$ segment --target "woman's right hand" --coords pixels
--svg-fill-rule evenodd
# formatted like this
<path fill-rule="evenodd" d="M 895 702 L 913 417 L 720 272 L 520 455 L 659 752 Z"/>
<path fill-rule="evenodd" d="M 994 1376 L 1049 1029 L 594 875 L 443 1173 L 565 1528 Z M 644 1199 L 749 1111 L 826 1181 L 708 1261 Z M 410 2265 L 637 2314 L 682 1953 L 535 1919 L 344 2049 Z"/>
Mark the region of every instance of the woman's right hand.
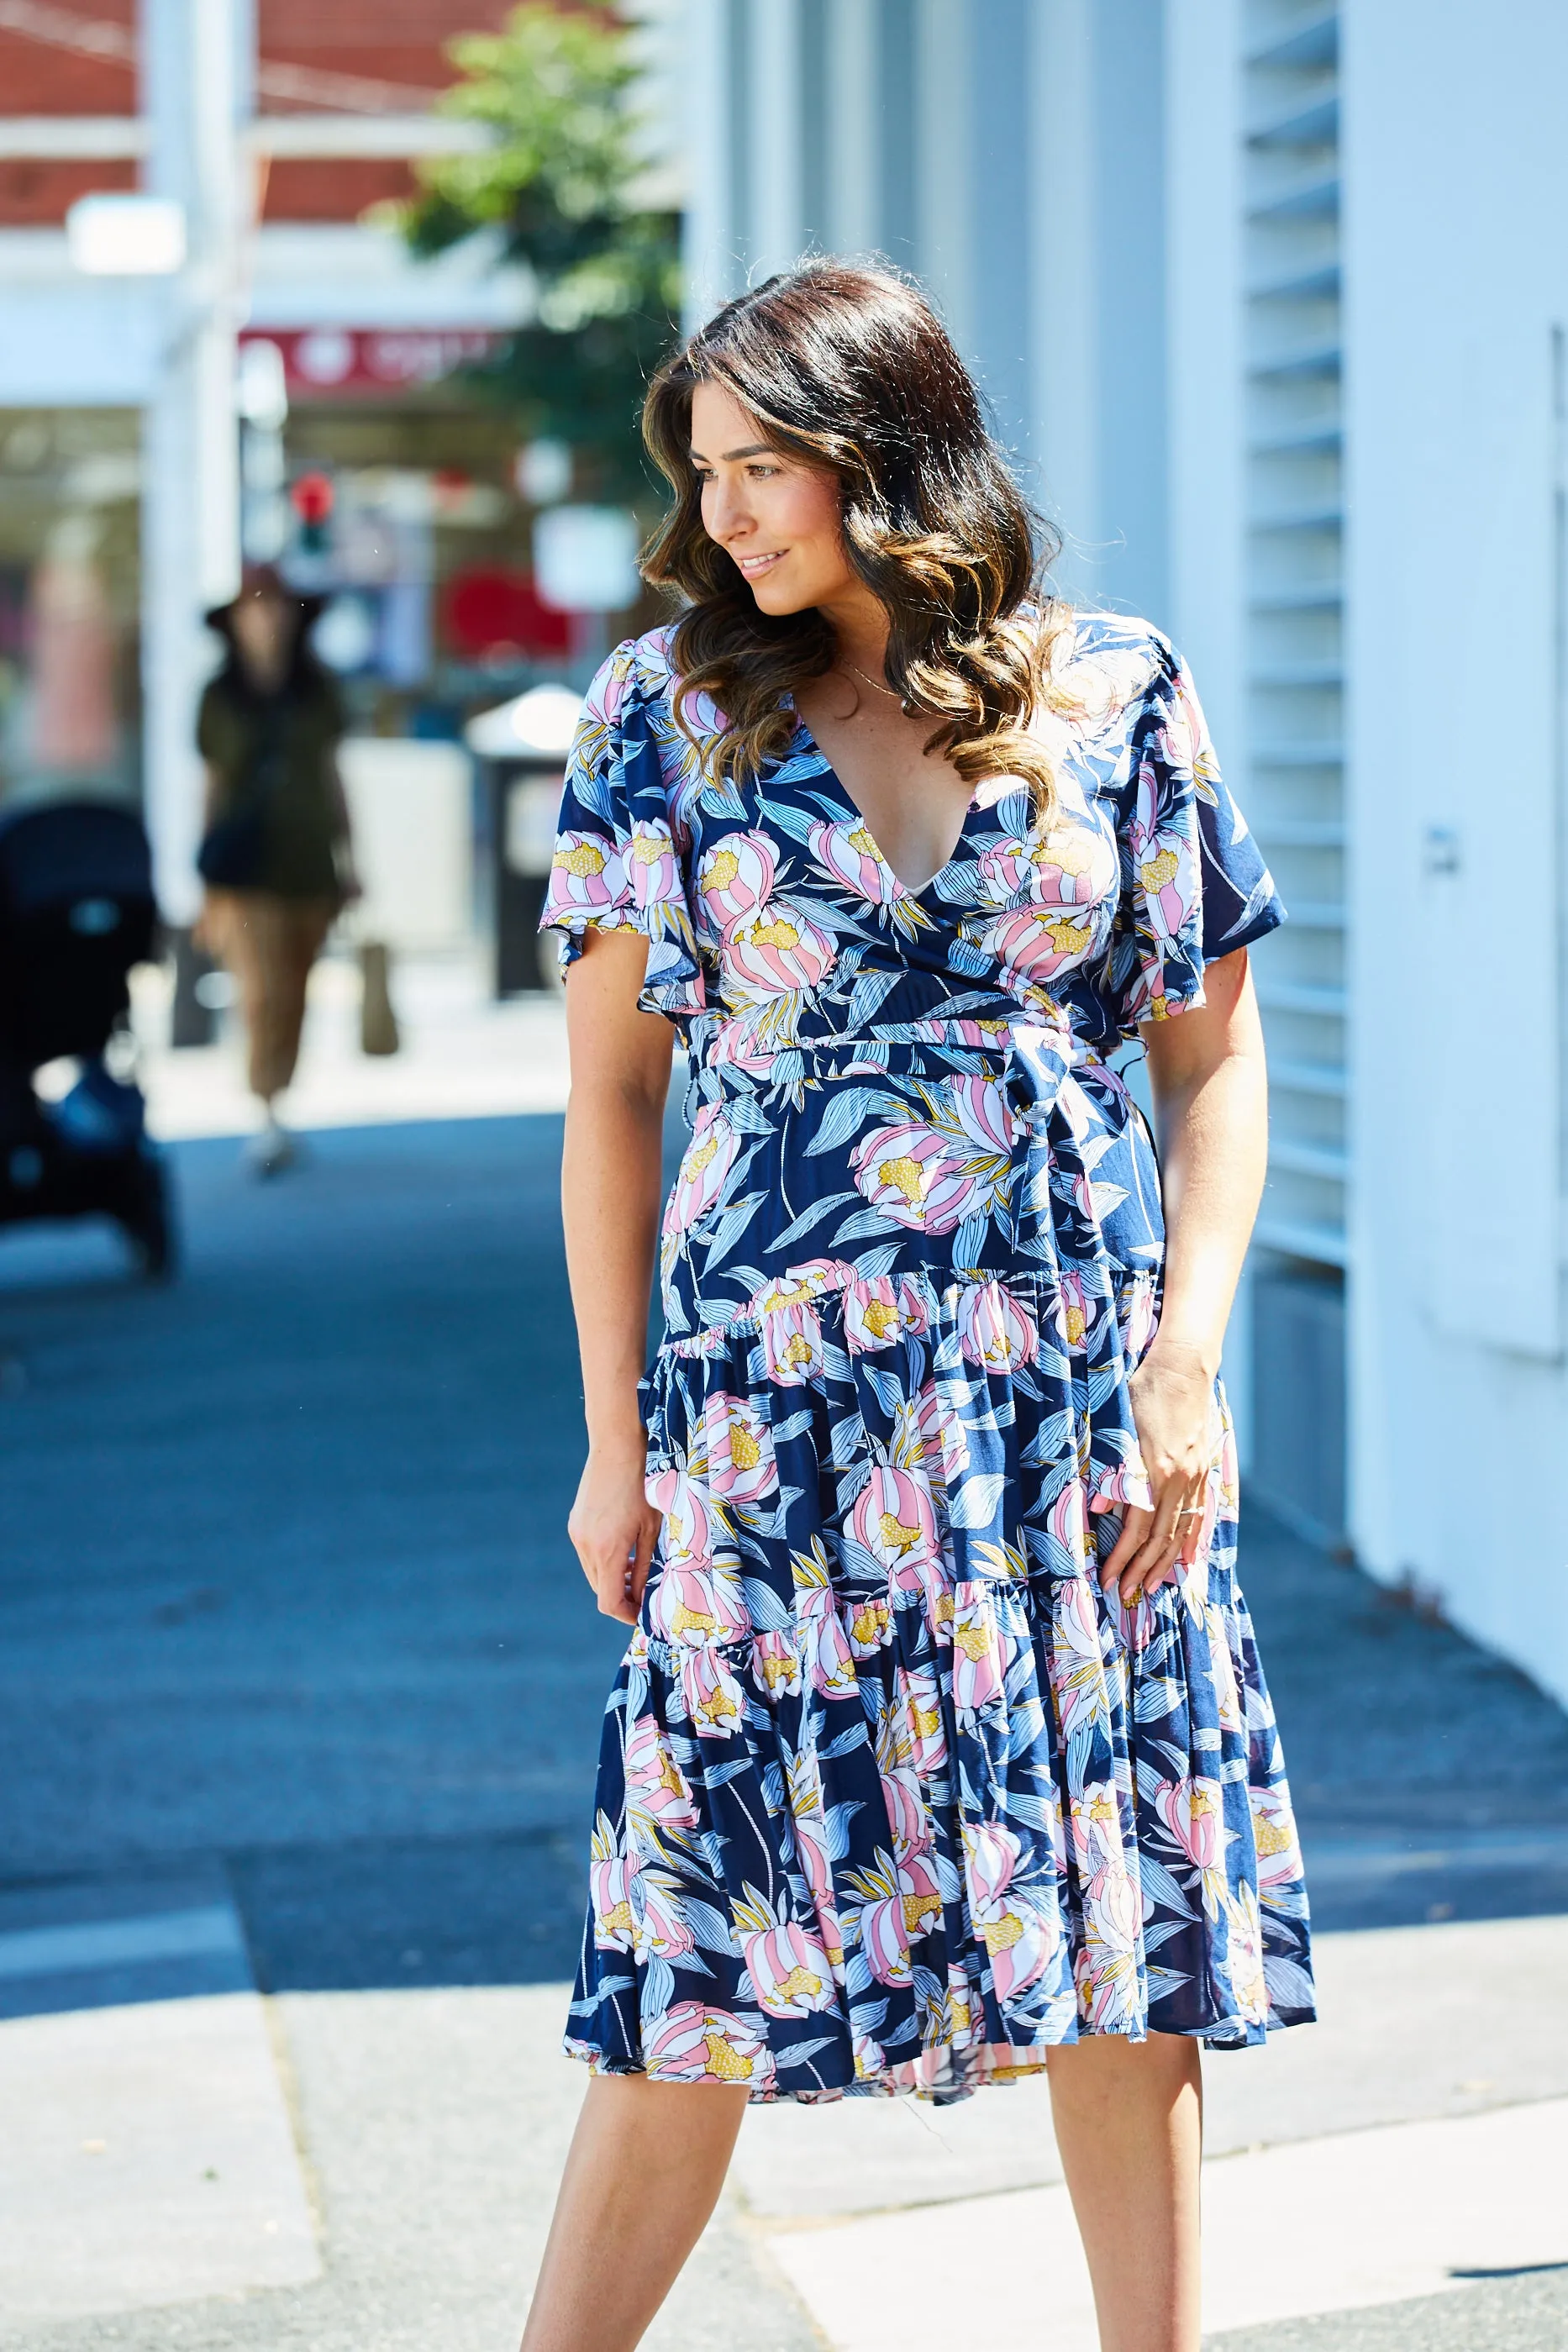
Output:
<path fill-rule="evenodd" d="M 637 1621 L 661 1522 L 660 1516 L 647 1500 L 645 1492 L 646 1435 L 639 1428 L 631 1438 L 592 1444 L 568 1519 L 568 1532 L 601 1612 L 629 1624 Z"/>

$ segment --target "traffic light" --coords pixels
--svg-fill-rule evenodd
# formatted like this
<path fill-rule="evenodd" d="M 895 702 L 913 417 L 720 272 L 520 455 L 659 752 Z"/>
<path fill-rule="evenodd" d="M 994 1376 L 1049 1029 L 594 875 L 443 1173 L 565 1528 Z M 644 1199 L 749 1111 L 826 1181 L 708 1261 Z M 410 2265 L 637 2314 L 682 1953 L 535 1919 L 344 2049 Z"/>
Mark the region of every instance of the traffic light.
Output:
<path fill-rule="evenodd" d="M 327 551 L 330 521 L 334 501 L 333 485 L 329 476 L 317 470 L 298 476 L 289 488 L 289 499 L 300 521 L 300 551 L 306 555 L 320 556 Z"/>

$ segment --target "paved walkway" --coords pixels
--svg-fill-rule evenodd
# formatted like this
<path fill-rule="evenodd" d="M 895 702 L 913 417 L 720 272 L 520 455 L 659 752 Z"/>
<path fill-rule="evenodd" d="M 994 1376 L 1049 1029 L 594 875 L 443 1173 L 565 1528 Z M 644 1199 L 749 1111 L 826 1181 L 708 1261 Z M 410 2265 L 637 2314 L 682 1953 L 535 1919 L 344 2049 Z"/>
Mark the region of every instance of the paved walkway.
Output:
<path fill-rule="evenodd" d="M 312 1015 L 316 1096 L 361 1122 L 321 1127 L 297 1175 L 261 1186 L 236 1163 L 241 1102 L 223 1055 L 159 1061 L 152 1091 L 175 1146 L 189 1250 L 185 1278 L 166 1292 L 132 1285 L 106 1235 L 0 1236 L 0 1477 L 7 1498 L 0 1608 L 0 2336 L 17 2352 L 281 2347 L 306 2352 L 502 2352 L 514 2342 L 581 2079 L 554 2052 L 581 1897 L 583 1803 L 617 1635 L 590 1613 L 562 1532 L 581 1439 L 555 1201 L 560 1017 L 548 1004 L 484 1013 L 452 969 L 405 980 L 411 1052 L 370 1067 L 349 1053 L 347 987 L 329 972 Z M 1322 1944 L 1325 2023 L 1210 2067 L 1212 2320 L 1233 2352 L 1559 2347 L 1568 2336 L 1568 2213 L 1538 2194 L 1568 2169 L 1568 1720 L 1519 1676 L 1252 1517 L 1247 1572 L 1301 1801 Z M 749 2116 L 731 2193 L 650 2343 L 661 2352 L 892 2352 L 913 2340 L 1090 2346 L 1043 2093 L 1023 2085 L 940 2114 L 901 2104 Z"/>

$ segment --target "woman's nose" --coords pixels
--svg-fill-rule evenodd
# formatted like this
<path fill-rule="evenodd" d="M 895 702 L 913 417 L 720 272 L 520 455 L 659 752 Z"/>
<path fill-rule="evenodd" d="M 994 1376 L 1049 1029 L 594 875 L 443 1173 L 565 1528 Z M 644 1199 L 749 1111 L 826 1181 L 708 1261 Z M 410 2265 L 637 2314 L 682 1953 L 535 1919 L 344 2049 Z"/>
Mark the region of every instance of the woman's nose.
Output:
<path fill-rule="evenodd" d="M 733 487 L 716 481 L 710 486 L 708 496 L 706 522 L 710 537 L 721 542 L 741 535 L 749 526 L 750 520 L 743 496 Z"/>

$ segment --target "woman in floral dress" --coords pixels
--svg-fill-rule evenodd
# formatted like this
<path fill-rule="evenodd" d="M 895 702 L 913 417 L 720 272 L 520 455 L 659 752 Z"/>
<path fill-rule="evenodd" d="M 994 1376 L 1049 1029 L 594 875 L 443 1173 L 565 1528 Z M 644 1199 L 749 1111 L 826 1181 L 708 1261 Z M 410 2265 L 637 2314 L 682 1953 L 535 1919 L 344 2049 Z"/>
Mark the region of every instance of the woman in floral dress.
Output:
<path fill-rule="evenodd" d="M 899 278 L 823 261 L 765 285 L 725 309 L 655 380 L 644 427 L 676 496 L 647 568 L 687 603 L 679 624 L 618 648 L 595 678 L 569 769 L 545 920 L 563 933 L 574 1078 L 563 1189 L 590 1446 L 569 1529 L 601 1608 L 635 1627 L 606 1716 L 591 1855 L 592 1904 L 567 2045 L 594 2069 L 524 2343 L 530 2352 L 634 2346 L 712 2210 L 746 2101 L 916 2093 L 942 2101 L 1044 2070 L 1108 2346 L 1119 2352 L 1195 2352 L 1200 2044 L 1237 2049 L 1312 2014 L 1306 1901 L 1277 1733 L 1235 1568 L 1237 1476 L 1217 1357 L 1263 1175 L 1266 1081 L 1246 950 L 1283 912 L 1216 765 L 1189 677 L 1168 643 L 1141 621 L 1069 613 L 1041 593 L 1030 517 L 984 429 L 974 388 L 931 310 Z M 659 1222 L 659 1146 L 674 1027 L 689 1067 L 691 1139 Z M 1162 1160 L 1114 1059 L 1139 1035 L 1147 1050 Z M 655 1256 L 664 1336 L 639 1380 Z"/>

